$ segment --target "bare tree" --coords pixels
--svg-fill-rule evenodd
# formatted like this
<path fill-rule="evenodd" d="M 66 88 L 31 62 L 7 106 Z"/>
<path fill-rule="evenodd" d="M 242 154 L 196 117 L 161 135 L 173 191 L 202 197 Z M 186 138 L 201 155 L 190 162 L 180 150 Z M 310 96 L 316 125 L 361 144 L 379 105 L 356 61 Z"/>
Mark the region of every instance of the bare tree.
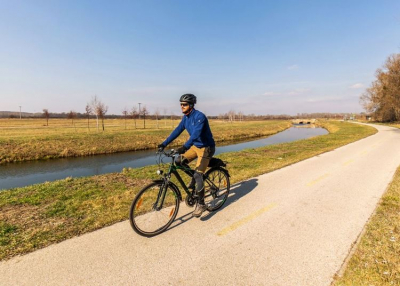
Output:
<path fill-rule="evenodd" d="M 146 106 L 142 106 L 144 107 L 142 108 L 140 113 L 141 113 L 142 116 L 143 114 L 144 130 L 146 127 L 145 128 L 146 115 L 150 114 L 149 113 Z"/>
<path fill-rule="evenodd" d="M 85 108 L 85 112 L 87 116 L 88 122 L 88 130 L 90 130 L 89 122 L 90 116 L 91 115 L 93 111 L 92 107 L 88 104 L 87 104 Z"/>
<path fill-rule="evenodd" d="M 78 117 L 77 116 L 76 112 L 75 112 L 71 110 L 68 114 L 67 117 L 67 118 L 72 120 L 72 125 L 74 125 L 74 121 L 73 123 L 74 118 Z"/>
<path fill-rule="evenodd" d="M 136 107 L 132 107 L 130 111 L 131 118 L 134 120 L 134 125 L 135 129 L 137 128 L 136 123 L 136 118 L 138 114 Z"/>
<path fill-rule="evenodd" d="M 102 121 L 102 128 L 104 132 L 104 117 L 108 110 L 108 106 L 107 106 L 95 95 L 92 99 L 90 103 L 91 108 L 92 108 L 96 117 L 97 125 L 97 131 L 99 131 L 99 117 Z"/>
<path fill-rule="evenodd" d="M 235 121 L 235 116 L 236 114 L 234 110 L 230 110 L 228 113 L 229 121 L 231 122 Z"/>
<path fill-rule="evenodd" d="M 158 108 L 157 108 L 155 112 L 154 113 L 154 114 L 156 118 L 156 127 L 158 130 L 159 126 L 159 120 L 160 112 Z"/>
<path fill-rule="evenodd" d="M 243 112 L 240 111 L 238 114 L 239 120 L 239 121 L 243 121 L 244 115 L 243 116 Z"/>
<path fill-rule="evenodd" d="M 100 101 L 97 97 L 97 95 L 93 96 L 95 97 L 92 97 L 90 104 L 89 104 L 96 117 L 97 132 L 98 130 L 99 132 L 99 121 L 98 106 L 100 102 Z"/>
<path fill-rule="evenodd" d="M 129 113 L 128 109 L 127 108 L 126 106 L 122 111 L 123 116 L 124 114 L 125 122 L 125 129 L 127 129 L 126 120 Z"/>
<path fill-rule="evenodd" d="M 374 113 L 375 120 L 376 119 L 383 122 L 400 120 L 400 54 L 394 54 L 389 56 L 382 68 L 377 69 L 376 74 L 376 79 L 366 91 L 360 96 L 360 102 L 366 111 Z"/>
<path fill-rule="evenodd" d="M 106 114 L 108 110 L 108 105 L 107 107 L 104 103 L 100 102 L 99 103 L 97 107 L 96 112 L 101 119 L 102 123 L 102 129 L 104 132 L 105 128 L 104 123 L 105 114 Z"/>
<path fill-rule="evenodd" d="M 48 126 L 48 122 L 50 115 L 48 109 L 43 109 L 43 115 L 46 119 L 46 126 Z"/>
<path fill-rule="evenodd" d="M 167 110 L 165 107 L 163 110 L 164 117 L 165 127 L 166 127 L 167 120 L 166 119 Z"/>

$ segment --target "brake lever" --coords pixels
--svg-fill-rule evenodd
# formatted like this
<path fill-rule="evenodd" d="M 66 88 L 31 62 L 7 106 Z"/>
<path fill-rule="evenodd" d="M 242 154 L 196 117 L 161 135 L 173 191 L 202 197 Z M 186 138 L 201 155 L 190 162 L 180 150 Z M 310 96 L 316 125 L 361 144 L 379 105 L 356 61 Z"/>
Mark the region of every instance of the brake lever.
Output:
<path fill-rule="evenodd" d="M 176 151 L 177 150 L 172 149 L 171 148 L 170 156 L 175 156 L 180 154 Z"/>

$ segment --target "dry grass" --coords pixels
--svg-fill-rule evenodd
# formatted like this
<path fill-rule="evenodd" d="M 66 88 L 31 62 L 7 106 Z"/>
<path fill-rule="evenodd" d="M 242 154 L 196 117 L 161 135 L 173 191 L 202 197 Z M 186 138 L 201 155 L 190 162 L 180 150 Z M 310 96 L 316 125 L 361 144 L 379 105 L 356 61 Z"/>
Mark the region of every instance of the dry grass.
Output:
<path fill-rule="evenodd" d="M 334 285 L 400 285 L 400 166 L 396 172 L 390 185 L 380 202 L 375 213 L 367 225 L 365 230 L 355 251 L 349 261 L 342 277 L 337 277 Z"/>
<path fill-rule="evenodd" d="M 136 193 L 152 179 L 156 179 L 156 165 L 135 169 L 124 169 L 123 172 L 83 178 L 68 179 L 21 188 L 12 189 L 0 192 L 0 260 L 7 259 L 13 256 L 33 251 L 46 246 L 111 224 L 128 218 L 129 206 Z M 326 122 L 322 124 L 332 133 L 325 135 L 289 143 L 273 145 L 260 148 L 221 154 L 220 158 L 229 162 L 228 166 L 231 176 L 231 184 L 280 168 L 330 150 L 357 140 L 375 133 L 375 129 L 371 127 L 341 122 Z"/>
<path fill-rule="evenodd" d="M 335 285 L 400 285 L 400 167 L 399 167 L 390 186 L 385 194 L 382 198 L 376 212 L 369 222 L 357 248 L 350 260 L 342 277 L 336 280 Z"/>
<path fill-rule="evenodd" d="M 124 120 L 120 119 L 112 119 L 106 120 L 106 127 L 104 132 L 96 132 L 95 121 L 91 121 L 93 125 L 89 132 L 86 126 L 87 122 L 83 120 L 76 121 L 75 127 L 71 125 L 71 121 L 66 119 L 52 119 L 48 126 L 41 126 L 43 119 L 0 119 L 0 164 L 10 162 L 55 158 L 84 156 L 138 150 L 152 149 L 165 140 L 172 130 L 172 125 L 176 126 L 180 121 L 160 120 L 158 129 L 155 120 L 146 120 L 146 129 L 140 129 L 138 124 L 136 130 L 131 121 L 129 128 L 125 129 Z M 269 121 L 239 122 L 231 123 L 219 121 L 211 121 L 214 138 L 217 142 L 266 136 L 279 132 L 291 126 L 289 121 Z M 189 138 L 185 131 L 184 134 L 174 141 L 175 146 L 181 145 Z"/>
<path fill-rule="evenodd" d="M 393 127 L 400 128 L 400 122 L 393 122 L 395 123 L 385 124 L 385 125 Z"/>

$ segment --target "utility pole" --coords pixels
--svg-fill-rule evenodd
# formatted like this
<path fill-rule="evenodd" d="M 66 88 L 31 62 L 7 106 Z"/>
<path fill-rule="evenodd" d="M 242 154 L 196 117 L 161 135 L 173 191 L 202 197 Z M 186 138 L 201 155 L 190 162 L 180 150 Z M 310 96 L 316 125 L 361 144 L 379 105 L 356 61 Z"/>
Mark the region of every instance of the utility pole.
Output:
<path fill-rule="evenodd" d="M 19 106 L 20 110 L 20 119 L 22 119 L 21 112 L 21 106 Z"/>
<path fill-rule="evenodd" d="M 140 116 L 138 116 L 140 120 L 141 109 L 140 108 L 141 103 L 138 103 L 139 107 L 139 110 L 138 115 Z"/>

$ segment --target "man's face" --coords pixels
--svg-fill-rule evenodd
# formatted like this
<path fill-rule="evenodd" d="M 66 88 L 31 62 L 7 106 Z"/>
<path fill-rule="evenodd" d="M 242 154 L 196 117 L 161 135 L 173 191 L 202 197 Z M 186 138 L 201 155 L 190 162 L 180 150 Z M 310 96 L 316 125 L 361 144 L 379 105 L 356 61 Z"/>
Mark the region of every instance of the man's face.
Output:
<path fill-rule="evenodd" d="M 181 103 L 181 107 L 182 113 L 187 114 L 190 110 L 190 108 L 189 103 L 185 102 L 181 102 L 180 105 Z"/>

